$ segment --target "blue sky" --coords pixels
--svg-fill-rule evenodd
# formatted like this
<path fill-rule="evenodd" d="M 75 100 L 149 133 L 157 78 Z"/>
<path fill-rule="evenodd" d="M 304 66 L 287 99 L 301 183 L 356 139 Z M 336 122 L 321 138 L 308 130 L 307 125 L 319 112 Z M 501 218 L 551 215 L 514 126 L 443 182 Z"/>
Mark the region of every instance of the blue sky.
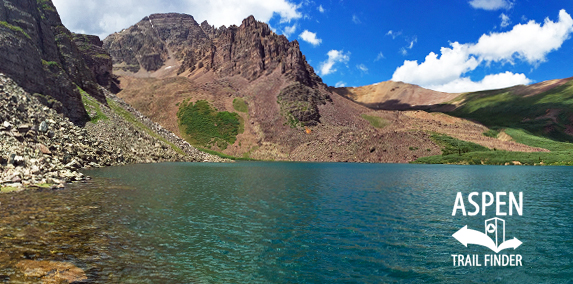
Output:
<path fill-rule="evenodd" d="M 216 25 L 240 24 L 240 20 L 251 14 L 259 20 L 267 22 L 278 34 L 286 34 L 289 39 L 298 41 L 309 62 L 328 85 L 362 86 L 393 79 L 407 82 L 438 90 L 456 92 L 505 87 L 573 76 L 573 42 L 570 38 L 573 31 L 573 1 L 494 0 L 388 1 L 359 1 L 337 0 L 328 1 L 248 0 L 209 1 L 187 0 L 168 1 L 164 0 L 88 0 L 82 1 L 54 0 L 65 25 L 73 31 L 91 33 L 103 36 L 130 26 L 148 14 L 159 12 L 178 12 L 192 14 L 199 23 L 205 19 Z M 77 9 L 82 9 L 86 12 L 78 17 Z"/>

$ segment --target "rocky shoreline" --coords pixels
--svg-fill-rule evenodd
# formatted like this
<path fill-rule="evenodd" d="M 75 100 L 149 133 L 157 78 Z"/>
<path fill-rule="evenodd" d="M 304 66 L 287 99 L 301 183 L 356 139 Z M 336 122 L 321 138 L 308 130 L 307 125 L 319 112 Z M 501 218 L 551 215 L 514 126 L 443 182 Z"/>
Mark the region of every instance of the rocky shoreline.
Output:
<path fill-rule="evenodd" d="M 147 127 L 183 151 L 188 155 L 195 158 L 194 161 L 209 162 L 229 162 L 229 160 L 220 158 L 198 150 L 186 141 L 160 125 L 154 122 L 149 118 L 142 114 L 123 100 L 105 89 L 106 98 L 112 100 L 118 104 L 118 105 L 132 114 L 142 123 Z"/>
<path fill-rule="evenodd" d="M 27 93 L 12 80 L 0 73 L 0 186 L 3 192 L 10 191 L 18 191 L 28 187 L 62 188 L 69 182 L 85 180 L 86 176 L 77 170 L 85 168 L 122 165 L 134 163 L 146 163 L 180 161 L 224 162 L 224 159 L 202 152 L 179 140 L 171 133 L 137 113 L 131 114 L 132 109 L 118 98 L 108 93 L 113 101 L 122 108 L 124 116 L 130 114 L 150 129 L 141 129 L 137 124 L 114 112 L 112 108 L 97 102 L 106 119 L 89 122 L 83 128 L 76 125 L 63 115 L 40 103 L 41 95 Z"/>

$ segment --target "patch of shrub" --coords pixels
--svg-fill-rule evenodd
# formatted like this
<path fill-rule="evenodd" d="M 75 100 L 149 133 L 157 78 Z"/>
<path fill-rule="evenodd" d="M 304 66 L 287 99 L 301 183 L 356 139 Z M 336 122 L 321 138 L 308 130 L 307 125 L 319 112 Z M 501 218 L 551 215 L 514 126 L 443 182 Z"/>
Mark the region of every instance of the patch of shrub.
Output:
<path fill-rule="evenodd" d="M 492 151 L 488 148 L 475 143 L 464 141 L 451 137 L 447 135 L 438 133 L 431 134 L 431 138 L 434 142 L 442 147 L 442 155 L 446 155 L 455 154 L 461 155 L 464 153 L 474 152 L 481 151 Z"/>
<path fill-rule="evenodd" d="M 483 133 L 484 136 L 488 137 L 497 138 L 500 132 L 500 131 L 493 129 L 489 129 L 488 131 L 484 132 Z"/>
<path fill-rule="evenodd" d="M 205 100 L 200 100 L 195 103 L 183 101 L 180 105 L 177 115 L 180 127 L 189 142 L 195 145 L 209 147 L 207 146 L 216 145 L 221 149 L 225 150 L 228 144 L 233 144 L 236 140 L 236 136 L 240 133 L 241 125 L 240 117 L 237 113 L 224 111 L 219 112 L 214 108 Z"/>

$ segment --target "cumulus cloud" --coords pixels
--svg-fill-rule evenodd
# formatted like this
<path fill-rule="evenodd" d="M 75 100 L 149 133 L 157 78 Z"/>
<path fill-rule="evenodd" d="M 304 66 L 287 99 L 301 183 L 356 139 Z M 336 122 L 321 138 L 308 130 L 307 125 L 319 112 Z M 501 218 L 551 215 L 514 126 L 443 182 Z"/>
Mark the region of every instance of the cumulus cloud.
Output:
<path fill-rule="evenodd" d="M 505 88 L 505 87 L 523 84 L 524 85 L 531 83 L 531 80 L 527 78 L 524 74 L 517 74 L 507 71 L 504 73 L 494 74 L 485 76 L 481 81 L 475 82 L 469 78 L 465 77 L 455 79 L 455 80 L 442 85 L 428 86 L 428 88 L 433 90 L 454 93 L 471 92 L 485 90 Z"/>
<path fill-rule="evenodd" d="M 337 71 L 338 70 L 333 67 L 337 63 L 347 63 L 350 59 L 350 51 L 345 54 L 343 50 L 337 51 L 339 50 L 331 50 L 327 53 L 328 59 L 320 64 L 319 69 L 322 76 L 324 76 L 328 75 Z"/>
<path fill-rule="evenodd" d="M 318 5 L 320 6 L 316 9 L 321 13 L 324 13 L 325 11 L 325 10 L 322 5 Z"/>
<path fill-rule="evenodd" d="M 503 13 L 500 16 L 501 22 L 500 26 L 503 28 L 504 28 L 510 25 L 511 24 L 511 20 L 510 20 L 509 16 L 508 16 Z"/>
<path fill-rule="evenodd" d="M 509 0 L 473 0 L 469 1 L 469 3 L 473 8 L 477 9 L 492 10 L 509 9 L 513 6 L 513 2 Z"/>
<path fill-rule="evenodd" d="M 461 44 L 455 42 L 451 44 L 451 48 L 441 47 L 441 58 L 437 54 L 433 52 L 426 56 L 425 61 L 419 64 L 415 61 L 406 60 L 402 66 L 397 69 L 393 75 L 392 80 L 418 84 L 422 86 L 441 85 L 455 80 L 465 73 L 474 69 L 479 65 L 479 61 L 475 57 L 471 56 L 469 50 L 470 46 Z"/>
<path fill-rule="evenodd" d="M 487 35 L 482 35 L 477 43 L 472 48 L 471 52 L 475 54 L 479 54 L 482 59 L 489 61 L 506 61 L 513 62 L 514 57 L 524 60 L 532 64 L 544 61 L 547 54 L 561 47 L 562 43 L 570 37 L 571 32 L 573 32 L 573 18 L 564 10 L 559 11 L 559 21 L 554 22 L 546 18 L 543 25 L 530 20 L 527 24 L 521 24 L 515 25 L 511 31 L 500 33 L 494 33 Z"/>
<path fill-rule="evenodd" d="M 229 26 L 233 24 L 240 25 L 243 19 L 252 14 L 259 21 L 267 22 L 277 14 L 281 22 L 285 23 L 302 17 L 300 6 L 287 0 L 238 0 L 216 1 L 186 0 L 86 0 L 79 1 L 73 0 L 53 0 L 54 5 L 56 6 L 64 24 L 72 31 L 99 35 L 100 37 L 104 37 L 112 33 L 128 27 L 136 23 L 144 17 L 154 13 L 178 12 L 192 15 L 199 23 L 206 20 L 212 25 L 219 26 L 224 25 Z"/>
<path fill-rule="evenodd" d="M 295 23 L 294 25 L 290 26 L 286 26 L 284 29 L 283 34 L 287 37 L 289 37 L 296 32 L 297 26 Z"/>
<path fill-rule="evenodd" d="M 559 49 L 564 41 L 568 39 L 573 31 L 573 18 L 562 9 L 559 13 L 559 21 L 555 22 L 548 19 L 542 24 L 531 21 L 526 24 L 517 24 L 511 31 L 482 35 L 477 43 L 461 44 L 457 42 L 450 43 L 450 47 L 442 47 L 440 51 L 441 55 L 431 52 L 422 63 L 406 60 L 403 65 L 397 68 L 393 75 L 392 80 L 416 84 L 436 90 L 457 92 L 465 87 L 472 90 L 483 88 L 499 88 L 511 86 L 517 84 L 526 84 L 531 82 L 522 74 L 514 74 L 510 72 L 486 76 L 481 82 L 473 82 L 463 75 L 474 70 L 482 63 L 498 62 L 502 64 L 508 63 L 513 64 L 515 60 L 521 60 L 533 65 L 536 65 L 546 60 L 546 56 L 549 52 Z"/>
<path fill-rule="evenodd" d="M 340 81 L 336 83 L 335 86 L 337 88 L 344 87 L 346 86 L 346 82 Z"/>
<path fill-rule="evenodd" d="M 304 30 L 299 36 L 302 40 L 311 44 L 314 46 L 319 46 L 322 41 L 323 40 L 316 37 L 316 33 L 311 32 L 307 30 Z"/>

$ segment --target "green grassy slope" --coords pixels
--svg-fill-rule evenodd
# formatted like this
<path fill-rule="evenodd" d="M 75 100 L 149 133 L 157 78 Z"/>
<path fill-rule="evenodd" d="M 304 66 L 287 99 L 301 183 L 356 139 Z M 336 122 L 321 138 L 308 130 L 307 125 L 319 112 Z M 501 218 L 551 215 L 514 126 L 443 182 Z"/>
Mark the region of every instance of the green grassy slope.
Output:
<path fill-rule="evenodd" d="M 497 129 L 504 128 L 522 129 L 537 136 L 543 136 L 558 141 L 573 142 L 573 136 L 566 134 L 566 127 L 573 125 L 573 80 L 563 85 L 533 96 L 514 95 L 512 88 L 471 93 L 464 94 L 456 99 L 464 101 L 462 106 L 448 114 L 478 121 L 491 128 Z"/>
<path fill-rule="evenodd" d="M 547 138 L 536 136 L 521 129 L 505 129 L 505 132 L 509 135 L 517 142 L 531 146 L 538 147 L 550 150 L 552 152 L 532 152 L 534 153 L 501 151 L 492 150 L 476 144 L 460 140 L 441 134 L 433 134 L 432 139 L 442 147 L 442 155 L 419 158 L 412 163 L 427 164 L 476 164 L 499 165 L 512 164 L 535 165 L 573 165 L 573 143 L 555 141 Z"/>
<path fill-rule="evenodd" d="M 438 144 L 442 146 L 442 155 L 420 158 L 413 163 L 478 164 L 490 164 L 495 165 L 514 164 L 537 165 L 573 165 L 573 137 L 567 133 L 567 128 L 573 128 L 573 80 L 561 86 L 553 88 L 540 94 L 527 96 L 522 87 L 521 94 L 514 93 L 518 88 L 510 88 L 469 93 L 460 96 L 451 102 L 462 102 L 461 106 L 449 114 L 459 117 L 477 121 L 491 128 L 483 135 L 495 138 L 502 129 L 516 142 L 535 147 L 547 149 L 552 152 L 538 152 L 532 153 L 484 150 L 476 147 L 462 148 L 465 142 L 443 135 L 434 134 L 432 138 Z"/>

